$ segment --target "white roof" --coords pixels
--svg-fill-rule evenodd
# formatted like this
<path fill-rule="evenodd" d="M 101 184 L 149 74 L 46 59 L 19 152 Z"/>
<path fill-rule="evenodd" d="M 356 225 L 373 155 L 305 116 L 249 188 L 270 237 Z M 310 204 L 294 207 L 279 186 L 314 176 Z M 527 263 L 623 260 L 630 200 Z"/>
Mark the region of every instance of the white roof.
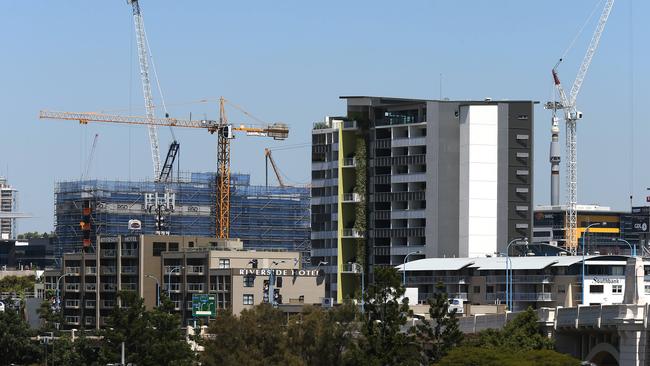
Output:
<path fill-rule="evenodd" d="M 476 257 L 474 258 L 429 258 L 412 261 L 407 263 L 406 267 L 406 271 L 454 271 L 462 268 L 469 267 L 479 270 L 504 270 L 506 267 L 506 257 Z M 550 266 L 557 267 L 565 267 L 582 262 L 582 256 L 529 256 L 527 257 L 510 257 L 512 266 L 511 268 L 515 270 L 538 270 L 546 268 Z M 611 260 L 612 256 L 602 255 L 589 255 L 585 257 L 587 265 L 618 265 L 625 264 L 625 260 Z M 597 258 L 610 258 L 610 260 L 594 260 Z M 403 265 L 400 265 L 395 268 L 402 270 Z"/>

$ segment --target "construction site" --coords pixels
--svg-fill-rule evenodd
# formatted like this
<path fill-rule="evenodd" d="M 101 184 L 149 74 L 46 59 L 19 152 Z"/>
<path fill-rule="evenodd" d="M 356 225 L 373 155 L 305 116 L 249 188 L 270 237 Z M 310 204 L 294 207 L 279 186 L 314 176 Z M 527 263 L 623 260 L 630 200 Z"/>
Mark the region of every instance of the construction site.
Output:
<path fill-rule="evenodd" d="M 55 188 L 55 231 L 57 239 L 57 255 L 81 251 L 85 232 L 80 226 L 84 209 L 89 209 L 90 234 L 88 238 L 92 247 L 97 235 L 157 234 L 172 235 L 214 236 L 217 231 L 216 200 L 215 191 L 216 177 L 215 173 L 191 173 L 163 185 L 152 181 L 82 180 L 57 182 Z M 235 173 L 232 177 L 230 236 L 243 240 L 245 249 L 274 250 L 296 250 L 304 253 L 305 261 L 309 256 L 309 234 L 310 212 L 309 189 L 302 187 L 273 187 L 250 185 L 250 175 Z"/>

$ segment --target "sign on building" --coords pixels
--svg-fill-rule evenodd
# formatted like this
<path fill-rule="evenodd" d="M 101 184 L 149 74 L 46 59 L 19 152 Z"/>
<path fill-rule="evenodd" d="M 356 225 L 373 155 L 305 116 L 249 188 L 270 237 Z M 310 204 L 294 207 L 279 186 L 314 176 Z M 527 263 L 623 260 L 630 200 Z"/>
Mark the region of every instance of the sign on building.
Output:
<path fill-rule="evenodd" d="M 192 316 L 195 317 L 205 316 L 216 317 L 216 299 L 215 295 L 211 294 L 192 294 Z"/>
<path fill-rule="evenodd" d="M 646 233 L 650 232 L 650 217 L 646 215 L 621 215 L 621 228 L 623 232 L 632 233 Z"/>

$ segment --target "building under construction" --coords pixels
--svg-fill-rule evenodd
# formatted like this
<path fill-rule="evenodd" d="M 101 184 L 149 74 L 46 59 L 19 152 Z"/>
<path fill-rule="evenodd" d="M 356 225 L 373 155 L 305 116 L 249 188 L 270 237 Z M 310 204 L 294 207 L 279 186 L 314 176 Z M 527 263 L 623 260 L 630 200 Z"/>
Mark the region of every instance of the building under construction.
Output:
<path fill-rule="evenodd" d="M 85 245 L 94 245 L 96 235 L 155 234 L 214 236 L 216 232 L 215 187 L 216 175 L 212 173 L 192 173 L 165 184 L 145 181 L 85 180 L 58 182 L 55 188 L 55 229 L 57 237 L 57 254 L 60 258 L 63 253 L 78 252 Z M 270 187 L 250 185 L 250 175 L 236 173 L 232 177 L 231 198 L 231 218 L 230 237 L 243 239 L 245 249 L 281 249 L 302 251 L 307 259 L 310 251 L 310 196 L 308 187 Z"/>

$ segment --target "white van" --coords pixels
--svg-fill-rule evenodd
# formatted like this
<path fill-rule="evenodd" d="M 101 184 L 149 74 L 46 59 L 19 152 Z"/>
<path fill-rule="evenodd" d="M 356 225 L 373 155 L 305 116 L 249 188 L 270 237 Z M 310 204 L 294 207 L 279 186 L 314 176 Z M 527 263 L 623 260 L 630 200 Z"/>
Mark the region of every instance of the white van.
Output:
<path fill-rule="evenodd" d="M 463 314 L 464 312 L 464 303 L 462 299 L 454 298 L 448 300 L 449 304 L 448 311 L 450 314 L 455 308 L 456 310 L 456 314 Z"/>

